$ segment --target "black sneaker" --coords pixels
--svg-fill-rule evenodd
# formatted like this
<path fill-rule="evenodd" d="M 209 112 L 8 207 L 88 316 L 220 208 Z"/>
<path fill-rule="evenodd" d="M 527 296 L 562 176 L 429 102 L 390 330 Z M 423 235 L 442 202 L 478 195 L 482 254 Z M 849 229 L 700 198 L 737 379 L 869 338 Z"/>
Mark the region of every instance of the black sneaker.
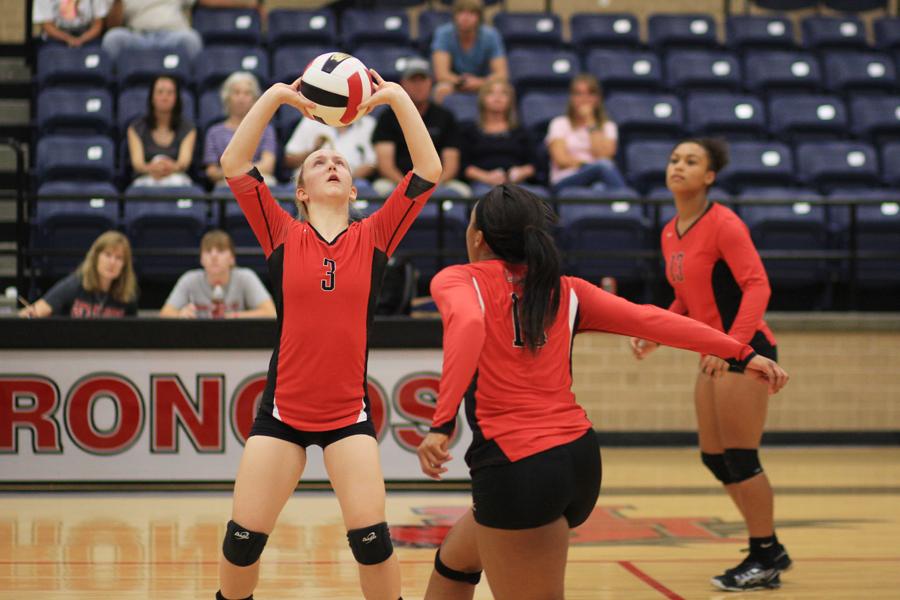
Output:
<path fill-rule="evenodd" d="M 792 561 L 783 545 L 779 544 L 779 549 L 777 554 L 773 561 L 773 566 L 780 572 L 785 572 L 791 569 L 792 565 Z"/>
<path fill-rule="evenodd" d="M 749 556 L 734 568 L 726 570 L 724 574 L 711 578 L 712 585 L 722 590 L 736 592 L 779 588 L 781 584 L 779 574 L 781 570 L 774 564 L 768 567 Z M 791 561 L 784 552 L 789 567 Z"/>

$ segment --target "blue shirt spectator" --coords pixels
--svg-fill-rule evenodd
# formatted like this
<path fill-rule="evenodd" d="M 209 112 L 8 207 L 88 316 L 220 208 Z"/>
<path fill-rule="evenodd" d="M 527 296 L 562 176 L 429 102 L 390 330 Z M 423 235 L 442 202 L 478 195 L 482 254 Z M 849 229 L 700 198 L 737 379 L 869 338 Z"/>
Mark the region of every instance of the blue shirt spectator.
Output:
<path fill-rule="evenodd" d="M 507 79 L 508 70 L 504 47 L 499 31 L 483 23 L 483 7 L 482 0 L 455 0 L 453 7 L 453 22 L 442 25 L 434 33 L 432 44 L 432 64 L 437 84 L 435 88 L 435 101 L 441 103 L 447 95 L 454 92 L 476 93 L 488 78 Z"/>

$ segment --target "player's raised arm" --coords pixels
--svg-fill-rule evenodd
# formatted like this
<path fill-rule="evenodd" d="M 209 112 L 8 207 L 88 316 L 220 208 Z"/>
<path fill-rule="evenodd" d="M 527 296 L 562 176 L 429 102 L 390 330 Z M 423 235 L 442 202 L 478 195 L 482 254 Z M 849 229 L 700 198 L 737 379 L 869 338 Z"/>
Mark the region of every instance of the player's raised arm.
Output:
<path fill-rule="evenodd" d="M 299 91 L 301 79 L 299 78 L 291 84 L 276 83 L 264 92 L 241 122 L 221 157 L 220 164 L 226 178 L 239 176 L 253 168 L 252 158 L 259 144 L 265 129 L 279 107 L 283 104 L 289 104 L 297 109 L 307 117 L 311 117 L 309 110 L 315 108 L 315 104 L 302 96 Z"/>
<path fill-rule="evenodd" d="M 375 92 L 370 98 L 359 105 L 359 110 L 367 112 L 377 105 L 388 104 L 394 112 L 401 127 L 409 150 L 414 172 L 423 179 L 429 182 L 436 183 L 440 180 L 442 169 L 440 158 L 429 133 L 419 113 L 411 99 L 398 83 L 384 81 L 378 73 L 371 69 L 375 85 Z"/>

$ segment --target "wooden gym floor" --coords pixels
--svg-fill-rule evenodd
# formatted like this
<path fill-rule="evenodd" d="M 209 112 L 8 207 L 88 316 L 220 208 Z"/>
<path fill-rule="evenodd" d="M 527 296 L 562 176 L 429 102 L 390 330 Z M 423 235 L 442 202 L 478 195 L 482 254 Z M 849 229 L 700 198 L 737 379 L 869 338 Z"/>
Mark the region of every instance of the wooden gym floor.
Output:
<path fill-rule="evenodd" d="M 231 504 L 227 492 L 28 493 L 0 493 L 0 600 L 211 599 L 215 591 L 217 553 Z M 741 561 L 746 538 L 737 513 L 703 469 L 694 449 L 604 449 L 604 487 L 591 519 L 573 533 L 567 576 L 567 599 L 738 599 L 742 597 L 712 589 L 708 578 Z M 795 559 L 795 569 L 782 576 L 783 588 L 752 596 L 769 600 L 875 600 L 900 598 L 900 448 L 773 448 L 763 451 L 764 464 L 776 488 L 776 514 L 779 536 Z M 348 549 L 336 502 L 330 492 L 300 491 L 290 500 L 266 549 L 257 599 L 359 599 L 355 564 Z M 468 493 L 439 491 L 391 492 L 388 499 L 388 516 L 403 571 L 404 599 L 421 598 L 432 565 L 434 544 L 468 502 Z M 475 594 L 478 600 L 492 598 L 484 579 Z"/>

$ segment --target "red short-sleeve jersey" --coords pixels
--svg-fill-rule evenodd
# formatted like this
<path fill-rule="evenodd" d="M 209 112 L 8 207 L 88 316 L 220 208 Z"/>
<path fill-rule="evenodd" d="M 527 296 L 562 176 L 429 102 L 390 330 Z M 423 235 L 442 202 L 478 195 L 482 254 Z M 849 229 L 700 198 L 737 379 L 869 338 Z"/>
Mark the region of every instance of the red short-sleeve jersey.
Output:
<path fill-rule="evenodd" d="M 562 277 L 559 312 L 545 332 L 544 344 L 534 354 L 524 346 L 514 306 L 521 296 L 523 269 L 496 259 L 446 268 L 433 278 L 431 290 L 444 324 L 444 361 L 437 408 L 433 420 L 433 430 L 450 433 L 460 404 L 465 397 L 467 418 L 475 438 L 466 459 L 471 468 L 508 461 L 515 461 L 578 438 L 592 425 L 572 392 L 571 354 L 574 335 L 581 331 L 601 331 L 639 337 L 740 362 L 754 355 L 751 347 L 698 322 L 654 306 L 633 304 L 575 277 Z"/>
<path fill-rule="evenodd" d="M 344 427 L 367 419 L 369 410 L 366 393 L 367 335 L 385 264 L 433 191 L 434 186 L 409 172 L 381 208 L 368 218 L 352 223 L 332 241 L 325 241 L 309 223 L 296 220 L 274 199 L 255 168 L 251 173 L 227 180 L 265 254 L 274 292 L 278 322 L 278 342 L 270 362 L 267 385 L 260 407 L 297 430 L 324 431 Z"/>
<path fill-rule="evenodd" d="M 749 343 L 758 331 L 763 333 L 771 345 L 775 345 L 774 337 L 763 319 L 771 292 L 766 272 L 746 226 L 732 210 L 718 203 L 711 203 L 704 214 L 684 233 L 679 234 L 676 228 L 677 217 L 664 226 L 661 236 L 661 245 L 666 264 L 666 276 L 675 291 L 675 300 L 669 310 L 686 315 L 727 333 L 742 342 Z"/>

